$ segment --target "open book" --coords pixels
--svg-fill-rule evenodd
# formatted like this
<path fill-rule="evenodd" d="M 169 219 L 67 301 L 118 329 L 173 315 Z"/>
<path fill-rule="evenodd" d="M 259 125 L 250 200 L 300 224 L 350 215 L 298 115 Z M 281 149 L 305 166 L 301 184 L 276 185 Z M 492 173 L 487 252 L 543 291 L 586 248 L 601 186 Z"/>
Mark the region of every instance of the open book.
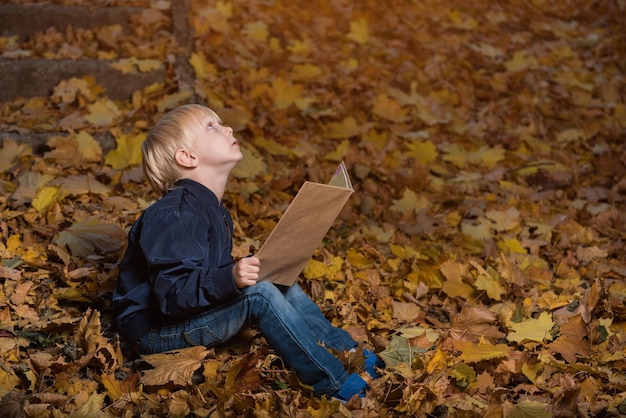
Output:
<path fill-rule="evenodd" d="M 304 267 L 320 244 L 347 201 L 354 191 L 345 165 L 342 161 L 328 184 L 324 184 L 306 181 L 302 186 L 289 206 L 259 251 L 257 255 L 261 262 L 259 280 L 268 280 L 274 283 L 291 286 L 295 283 Z"/>

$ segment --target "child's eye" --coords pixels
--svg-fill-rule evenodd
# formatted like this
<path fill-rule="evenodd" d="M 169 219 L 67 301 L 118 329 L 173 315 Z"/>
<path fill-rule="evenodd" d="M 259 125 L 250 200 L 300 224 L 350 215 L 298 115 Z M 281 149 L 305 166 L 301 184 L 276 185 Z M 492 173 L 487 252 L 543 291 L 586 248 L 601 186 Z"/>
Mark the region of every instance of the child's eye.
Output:
<path fill-rule="evenodd" d="M 207 126 L 207 129 L 213 129 L 215 127 L 213 122 L 209 122 Z"/>

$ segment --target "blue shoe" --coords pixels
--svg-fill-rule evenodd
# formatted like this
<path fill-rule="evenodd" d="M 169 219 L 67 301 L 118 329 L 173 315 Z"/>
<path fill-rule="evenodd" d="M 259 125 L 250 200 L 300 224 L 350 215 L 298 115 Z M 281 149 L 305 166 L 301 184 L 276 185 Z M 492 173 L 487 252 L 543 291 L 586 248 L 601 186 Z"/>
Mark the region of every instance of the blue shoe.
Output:
<path fill-rule="evenodd" d="M 382 376 L 378 371 L 378 369 L 384 369 L 385 365 L 384 361 L 377 355 L 373 351 L 366 349 L 363 350 L 364 357 L 364 361 L 362 367 L 362 369 L 366 372 L 373 378 L 378 378 Z"/>
<path fill-rule="evenodd" d="M 357 374 L 351 374 L 346 381 L 342 386 L 332 397 L 342 402 L 347 402 L 355 396 L 359 396 L 360 398 L 364 398 L 366 394 L 367 383 Z"/>

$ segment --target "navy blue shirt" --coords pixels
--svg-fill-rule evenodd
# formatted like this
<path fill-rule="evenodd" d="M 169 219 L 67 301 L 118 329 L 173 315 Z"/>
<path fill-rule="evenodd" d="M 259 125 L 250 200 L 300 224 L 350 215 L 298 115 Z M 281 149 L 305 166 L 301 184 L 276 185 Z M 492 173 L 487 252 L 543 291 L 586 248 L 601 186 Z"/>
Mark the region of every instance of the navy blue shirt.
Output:
<path fill-rule="evenodd" d="M 120 271 L 113 297 L 113 325 L 124 341 L 133 342 L 141 338 L 150 328 L 179 322 L 239 294 L 233 278 L 232 238 L 233 226 L 232 218 L 212 191 L 200 183 L 187 179 L 178 182 L 175 188 L 145 210 L 129 231 L 127 248 L 120 265 Z"/>

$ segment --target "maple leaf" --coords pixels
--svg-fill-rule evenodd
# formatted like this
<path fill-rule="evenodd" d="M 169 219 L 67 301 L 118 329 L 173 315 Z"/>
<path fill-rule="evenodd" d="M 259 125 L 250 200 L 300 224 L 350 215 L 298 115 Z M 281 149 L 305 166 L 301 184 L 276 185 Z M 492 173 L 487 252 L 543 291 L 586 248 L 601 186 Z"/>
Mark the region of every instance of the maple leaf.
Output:
<path fill-rule="evenodd" d="M 15 140 L 9 139 L 8 140 L 4 140 L 2 146 L 0 154 L 0 172 L 4 172 L 8 170 L 16 163 L 18 158 L 23 155 L 28 155 L 32 154 L 32 149 L 28 144 L 24 143 L 17 143 Z"/>
<path fill-rule="evenodd" d="M 323 126 L 324 136 L 333 139 L 340 139 L 347 138 L 358 135 L 361 131 L 362 127 L 358 124 L 355 118 L 351 117 L 348 117 L 340 122 L 333 122 Z"/>
<path fill-rule="evenodd" d="M 365 19 L 361 18 L 350 22 L 350 31 L 347 35 L 348 38 L 360 44 L 368 42 L 370 36 L 369 25 Z"/>
<path fill-rule="evenodd" d="M 139 391 L 140 376 L 136 374 L 131 374 L 121 381 L 117 380 L 114 375 L 105 373 L 101 374 L 102 383 L 106 390 L 109 397 L 111 397 L 114 401 L 120 399 L 123 395 L 133 393 Z"/>
<path fill-rule="evenodd" d="M 540 343 L 544 341 L 551 341 L 553 338 L 550 332 L 554 325 L 551 314 L 548 312 L 542 312 L 537 319 L 532 318 L 516 323 L 512 323 L 509 325 L 511 329 L 507 338 L 511 341 L 521 343 L 525 341 L 539 342 Z"/>
<path fill-rule="evenodd" d="M 146 370 L 141 378 L 142 383 L 149 386 L 156 386 L 165 385 L 170 382 L 179 385 L 186 386 L 192 384 L 192 377 L 196 370 L 200 368 L 209 351 L 204 346 L 193 346 L 193 347 L 156 354 L 144 355 L 141 357 L 155 368 Z"/>
<path fill-rule="evenodd" d="M 372 112 L 376 115 L 393 122 L 400 123 L 405 121 L 407 117 L 407 111 L 396 101 L 391 98 L 385 94 L 379 94 L 374 101 L 373 105 Z"/>
<path fill-rule="evenodd" d="M 189 59 L 189 62 L 192 66 L 196 75 L 199 80 L 210 80 L 214 78 L 217 74 L 217 69 L 214 64 L 209 62 L 204 54 L 198 52 L 194 52 Z"/>
<path fill-rule="evenodd" d="M 62 178 L 58 178 L 49 182 L 50 186 L 58 186 L 61 188 L 65 195 L 81 195 L 90 193 L 106 195 L 111 192 L 111 189 L 95 179 L 94 179 L 92 175 L 78 175 Z"/>
<path fill-rule="evenodd" d="M 113 252 L 120 249 L 126 234 L 119 226 L 112 224 L 105 223 L 97 217 L 93 217 L 84 221 L 76 223 L 60 233 L 53 242 L 60 246 L 67 246 L 74 256 L 87 257 L 101 253 Z"/>
<path fill-rule="evenodd" d="M 442 290 L 451 297 L 460 297 L 464 299 L 470 299 L 473 293 L 473 288 L 468 284 L 464 282 L 464 278 L 467 271 L 467 266 L 464 264 L 456 262 L 450 259 L 439 266 L 441 272 L 446 278 L 444 282 Z"/>
<path fill-rule="evenodd" d="M 420 348 L 411 346 L 408 338 L 396 335 L 393 335 L 387 348 L 383 351 L 379 353 L 380 356 L 388 367 L 398 366 L 402 364 L 407 364 L 411 366 L 420 353 L 426 351 Z"/>
<path fill-rule="evenodd" d="M 31 204 L 38 212 L 42 212 L 49 208 L 55 201 L 62 198 L 62 193 L 60 193 L 60 186 L 45 186 L 40 188 L 32 199 Z"/>
<path fill-rule="evenodd" d="M 408 154 L 423 164 L 426 164 L 435 161 L 438 155 L 437 147 L 430 141 L 424 141 L 412 140 L 405 144 L 408 149 Z"/>
<path fill-rule="evenodd" d="M 454 349 L 460 351 L 461 353 L 459 360 L 470 363 L 474 363 L 503 357 L 508 357 L 511 349 L 505 344 L 492 344 L 481 338 L 478 344 L 467 341 L 453 341 Z"/>
<path fill-rule="evenodd" d="M 116 149 L 110 151 L 105 158 L 105 163 L 116 169 L 121 169 L 129 167 L 129 166 L 141 164 L 142 160 L 141 145 L 145 139 L 145 135 L 141 134 L 135 135 L 123 135 L 116 139 L 117 147 Z"/>
<path fill-rule="evenodd" d="M 302 86 L 288 81 L 281 77 L 277 77 L 272 82 L 272 96 L 277 109 L 284 109 L 297 101 L 303 95 L 303 88 Z"/>
<path fill-rule="evenodd" d="M 427 197 L 423 196 L 423 195 L 418 198 L 417 194 L 412 190 L 405 188 L 402 198 L 393 201 L 393 204 L 390 209 L 398 211 L 404 214 L 411 212 L 416 212 L 425 209 L 429 208 L 431 205 Z"/>
<path fill-rule="evenodd" d="M 419 306 L 413 303 L 408 303 L 393 301 L 392 305 L 393 311 L 393 318 L 398 320 L 402 322 L 409 322 L 414 320 L 421 314 L 422 310 Z"/>
<path fill-rule="evenodd" d="M 121 113 L 117 105 L 109 99 L 103 99 L 87 106 L 89 113 L 85 116 L 85 120 L 97 127 L 102 127 L 111 126 L 115 120 L 119 117 Z"/>
<path fill-rule="evenodd" d="M 255 367 L 258 360 L 256 353 L 249 353 L 239 359 L 232 362 L 226 374 L 225 388 L 227 391 L 234 392 L 236 388 L 243 388 L 247 390 L 257 390 L 261 382 L 258 369 Z"/>
<path fill-rule="evenodd" d="M 526 400 L 522 400 L 513 405 L 507 402 L 504 405 L 505 416 L 509 418 L 550 418 L 553 416 L 548 412 L 546 403 L 527 399 Z"/>
<path fill-rule="evenodd" d="M 451 318 L 450 327 L 450 335 L 455 339 L 478 342 L 482 337 L 496 341 L 505 335 L 498 329 L 495 323 L 498 317 L 485 306 L 472 306 L 474 307 L 465 306 L 458 314 Z"/>

